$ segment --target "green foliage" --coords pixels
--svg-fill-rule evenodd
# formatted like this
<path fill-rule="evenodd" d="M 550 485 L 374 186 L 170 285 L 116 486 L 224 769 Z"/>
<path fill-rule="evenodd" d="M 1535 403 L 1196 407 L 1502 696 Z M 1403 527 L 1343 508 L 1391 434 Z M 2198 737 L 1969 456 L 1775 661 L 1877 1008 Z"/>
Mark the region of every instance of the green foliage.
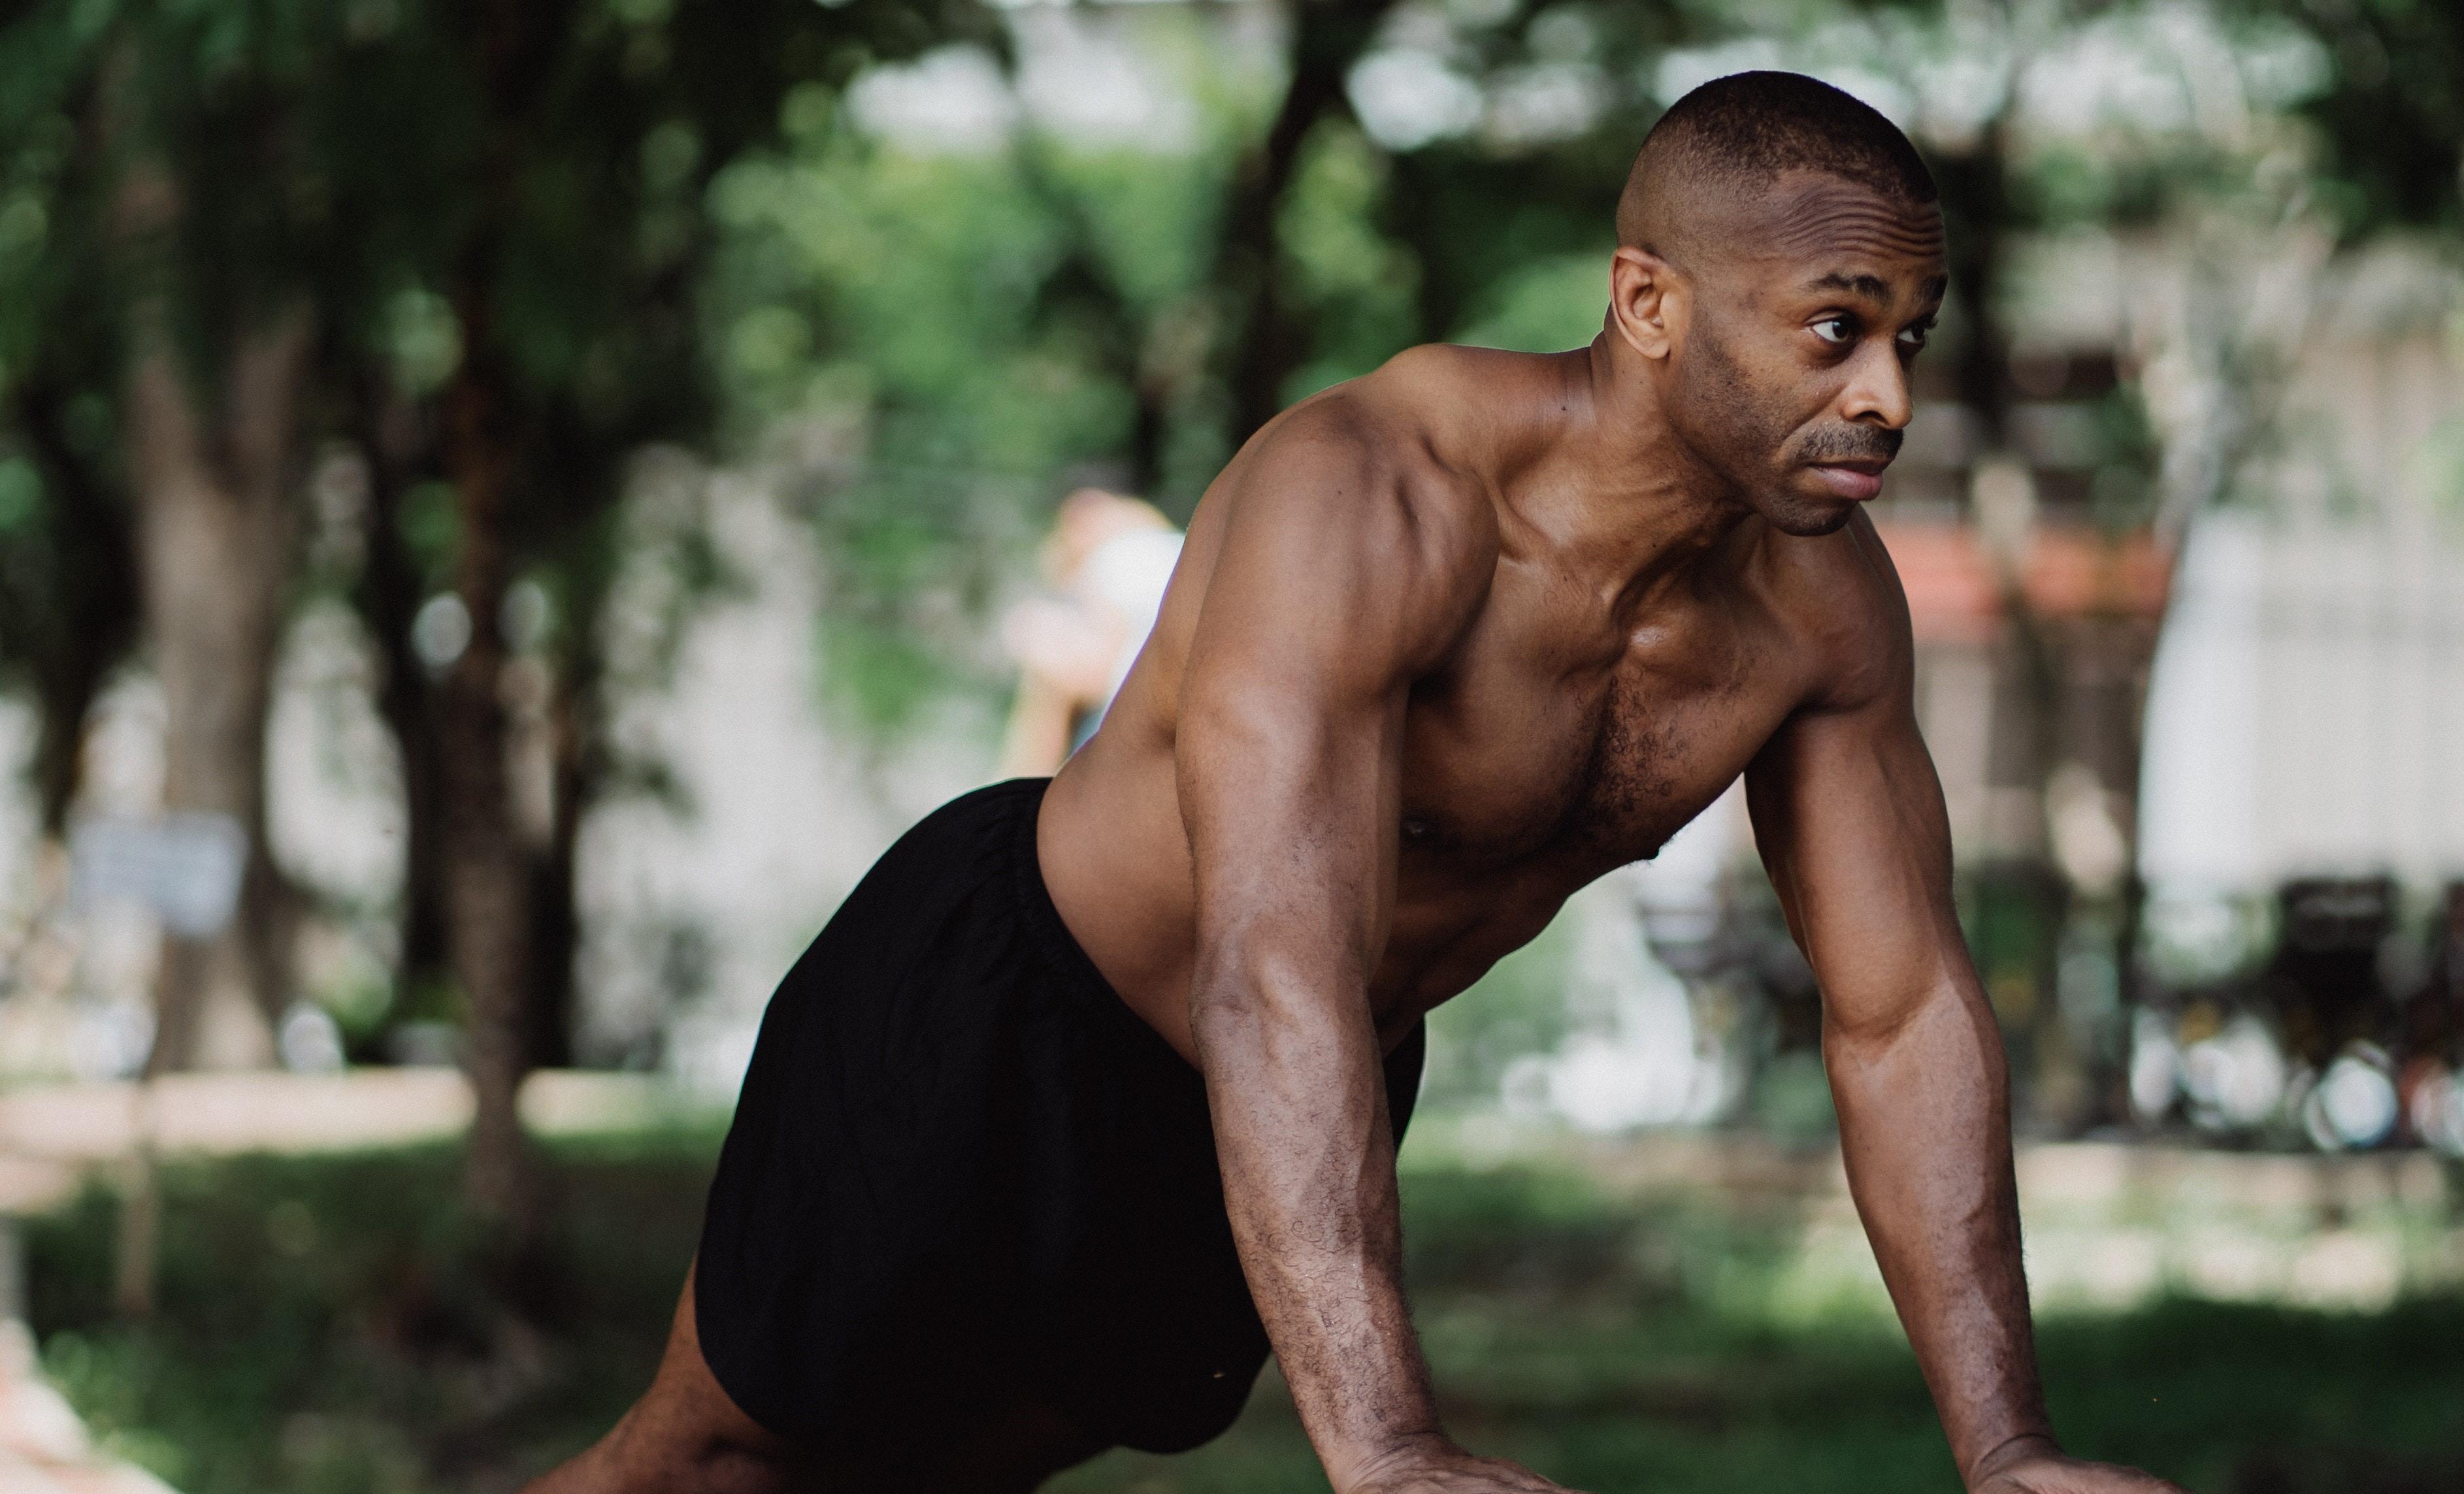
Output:
<path fill-rule="evenodd" d="M 1388 158 L 1346 121 L 1322 124 L 1309 141 L 1280 222 L 1280 238 L 1297 272 L 1293 299 L 1311 327 L 1311 358 L 1289 377 L 1283 392 L 1287 403 L 1341 381 L 1365 374 L 1403 348 L 1425 339 L 1417 319 L 1419 265 L 1414 254 L 1376 229 L 1377 212 L 1391 187 Z"/>
<path fill-rule="evenodd" d="M 11 457 L 0 461 L 0 537 L 12 537 L 30 527 L 35 520 L 44 499 L 43 481 L 33 463 L 21 457 Z"/>
<path fill-rule="evenodd" d="M 2317 127 L 2324 147 L 2322 194 L 2354 237 L 2391 226 L 2464 228 L 2464 194 L 2459 194 L 2459 167 L 2464 167 L 2464 11 L 2443 0 L 2233 0 L 2227 10 L 2261 16 L 2307 34 L 2329 60 L 2330 83 L 2300 102 L 2300 113 Z"/>
<path fill-rule="evenodd" d="M 1757 1312 L 1753 1285 L 1784 1259 L 1793 1225 L 1698 1198 L 1624 1200 L 1564 1174 L 1420 1169 L 1404 1177 L 1404 1240 L 1412 1253 L 1412 1298 L 1452 1428 L 1475 1449 L 1523 1461 L 1572 1486 L 1597 1491 L 1955 1489 L 1959 1485 L 1916 1365 L 1887 1315 L 1800 1324 Z M 2133 1461 L 2216 1494 L 2395 1494 L 2448 1485 L 2464 1468 L 2459 1361 L 2444 1347 L 2464 1325 L 2464 1304 L 2432 1298 L 2374 1316 L 2174 1302 L 2129 1314 L 2055 1319 L 2037 1332 L 2053 1420 L 2074 1451 Z M 1219 1443 L 1174 1461 L 1118 1451 L 1054 1483 L 1066 1494 L 1324 1488 L 1290 1408 L 1271 1375 L 1238 1426 Z"/>
<path fill-rule="evenodd" d="M 1837 1122 L 1828 1078 L 1819 1053 L 1810 1049 L 1796 1049 L 1773 1055 L 1754 1075 L 1750 1110 L 1755 1129 L 1785 1144 L 1819 1143 L 1836 1133 Z"/>
<path fill-rule="evenodd" d="M 727 240 L 705 321 L 707 348 L 726 383 L 741 450 L 799 450 L 833 586 L 822 645 L 844 698 L 876 726 L 907 719 L 941 682 L 1000 676 L 981 653 L 980 602 L 1065 489 L 1089 478 L 1130 486 L 1184 516 L 1233 449 L 1231 371 L 1242 357 L 1249 269 L 1225 248 L 1228 214 L 1278 102 L 1265 70 L 1210 66 L 1223 18 L 1198 9 L 1155 12 L 1123 28 L 1158 77 L 1183 92 L 1198 122 L 1187 138 L 1135 147 L 1089 147 L 1027 125 L 969 154 L 869 139 L 820 96 L 795 95 L 783 110 L 787 146 L 722 172 L 711 198 Z M 1487 284 L 1543 257 L 1595 250 L 1645 117 L 1622 105 L 1581 141 L 1503 152 L 1461 144 L 1398 157 L 1372 143 L 1337 99 L 1308 131 L 1287 190 L 1270 207 L 1279 259 L 1277 335 L 1299 339 L 1278 364 L 1287 400 L 1368 371 L 1404 346 L 1448 335 Z M 1623 71 L 1662 41 L 1716 24 L 1644 2 L 1539 13 L 1511 5 L 1463 19 L 1467 44 L 1499 70 L 1574 49 Z M 1525 321 L 1588 322 L 1570 341 L 1587 341 L 1598 319 L 1597 291 L 1580 319 L 1525 311 Z"/>
<path fill-rule="evenodd" d="M 1582 346 L 1599 332 L 1606 312 L 1609 249 L 1594 253 L 1545 259 L 1514 273 L 1483 296 L 1470 322 L 1454 339 L 1466 344 L 1528 352 L 1553 352 Z"/>
<path fill-rule="evenodd" d="M 167 1169 L 161 1314 L 147 1325 L 120 1323 L 108 1309 L 115 1200 L 102 1189 L 27 1229 L 33 1318 L 47 1368 L 110 1449 L 152 1469 L 189 1494 L 310 1494 L 504 1487 L 594 1438 L 648 1382 L 695 1236 L 714 1138 L 700 1133 L 559 1149 L 555 1178 L 566 1199 L 545 1281 L 519 1286 L 549 1335 L 515 1317 L 490 1244 L 455 1203 L 458 1157 L 443 1149 L 342 1158 L 253 1158 Z"/>
<path fill-rule="evenodd" d="M 112 1448 L 197 1494 L 504 1489 L 597 1437 L 648 1382 L 693 1241 L 715 1135 L 706 1132 L 600 1137 L 554 1148 L 555 1178 L 573 1207 L 555 1246 L 542 1328 L 516 1328 L 484 1241 L 459 1215 L 448 1150 L 178 1165 L 167 1170 L 164 1307 L 149 1325 L 117 1323 L 108 1313 L 112 1197 L 102 1190 L 26 1226 L 33 1321 L 46 1369 Z M 1791 1212 L 1683 1194 L 1630 1197 L 1553 1167 L 1477 1171 L 1444 1163 L 1405 1167 L 1409 1280 L 1451 1427 L 1470 1442 L 1595 1492 L 1956 1488 L 1914 1359 L 1886 1314 L 1803 1322 L 1757 1307 L 1797 1237 Z M 2212 1494 L 2397 1494 L 2454 1486 L 2464 1447 L 2464 1303 L 2424 1299 L 2371 1316 L 2189 1303 L 2043 1323 L 2038 1337 L 2055 1424 L 2078 1451 L 2137 1461 Z M 1054 1482 L 1067 1494 L 1163 1490 L 1219 1494 L 1324 1487 L 1272 1370 L 1239 1425 L 1206 1449 L 1175 1460 L 1114 1452 Z"/>
<path fill-rule="evenodd" d="M 1430 1015 L 1428 1053 L 1420 1098 L 1424 1110 L 1494 1106 L 1507 1065 L 1516 1056 L 1553 1049 L 1570 1030 L 1566 996 L 1572 937 L 1567 921 L 1554 922 L 1530 943 L 1505 956 L 1470 988 Z"/>
<path fill-rule="evenodd" d="M 1410 1171 L 1403 1185 L 1415 1309 L 1451 1429 L 1476 1450 L 1510 1458 L 1595 1494 L 1780 1488 L 1810 1491 L 1954 1490 L 1959 1485 L 1915 1361 L 1886 1315 L 1794 1323 L 1753 1307 L 1793 1235 L 1791 1220 L 1692 1198 L 1620 1199 L 1564 1173 Z M 2038 1344 L 2055 1427 L 2076 1452 L 2139 1463 L 2212 1494 L 2402 1494 L 2449 1486 L 2464 1469 L 2464 1373 L 2445 1347 L 2464 1326 L 2464 1302 L 2430 1299 L 2370 1316 L 2173 1301 L 2118 1316 L 2058 1318 L 2039 1325 Z M 1241 1422 L 1221 1440 L 1177 1460 L 1117 1452 L 1054 1481 L 1055 1494 L 1206 1493 L 1325 1487 L 1281 1386 L 1270 1374 Z"/>
<path fill-rule="evenodd" d="M 1155 160 L 1033 142 L 983 155 L 908 153 L 850 129 L 811 124 L 783 154 L 739 163 L 714 184 L 713 209 L 729 232 L 710 330 L 747 445 L 781 428 L 822 432 L 830 448 L 802 474 L 830 566 L 833 604 L 821 624 L 826 680 L 860 720 L 888 729 L 952 683 L 969 680 L 983 604 L 1069 476 L 1122 452 L 1140 418 L 1142 360 L 1202 291 L 1206 176 L 1162 170 Z"/>
<path fill-rule="evenodd" d="M 973 0 L 540 0 L 472 6 L 423 0 L 32 0 L 0 22 L 0 393 L 34 385 L 82 399 L 112 396 L 123 342 L 161 326 L 187 351 L 195 397 L 209 409 L 227 394 L 230 353 L 246 328 L 304 309 L 321 336 L 323 355 L 297 449 L 328 432 L 363 439 L 407 403 L 411 448 L 389 458 L 403 481 L 494 470 L 510 494 L 479 552 L 545 578 L 567 601 L 586 601 L 608 567 L 596 535 L 638 447 L 706 436 L 715 413 L 695 304 L 710 233 L 704 190 L 717 169 L 776 132 L 786 97 L 828 96 L 866 66 L 988 27 Z M 415 569 L 431 588 L 451 579 L 460 538 L 440 517 L 471 495 L 432 487 L 407 505 Z M 451 423 L 436 407 L 456 381 L 473 392 Z M 81 481 L 100 492 L 107 465 Z"/>

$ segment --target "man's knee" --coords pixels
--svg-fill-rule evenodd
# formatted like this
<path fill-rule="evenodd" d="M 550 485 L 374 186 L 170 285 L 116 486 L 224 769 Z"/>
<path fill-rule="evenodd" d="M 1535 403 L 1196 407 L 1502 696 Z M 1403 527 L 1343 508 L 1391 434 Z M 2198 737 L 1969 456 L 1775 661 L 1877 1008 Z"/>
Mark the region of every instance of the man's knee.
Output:
<path fill-rule="evenodd" d="M 828 1491 L 833 1485 L 809 1474 L 792 1445 L 762 1428 L 734 1403 L 703 1360 L 694 1310 L 693 1272 L 690 1269 L 676 1308 L 666 1351 L 648 1393 L 589 1450 L 528 1486 L 523 1494 L 784 1494 L 788 1491 Z"/>
<path fill-rule="evenodd" d="M 813 1494 L 829 1486 L 811 1478 L 784 1449 L 750 1445 L 721 1430 L 681 1416 L 653 1390 L 593 1447 L 528 1485 L 521 1494 Z"/>
<path fill-rule="evenodd" d="M 637 1461 L 636 1476 L 613 1486 L 653 1494 L 824 1494 L 831 1485 L 815 1478 L 790 1455 L 772 1449 L 758 1449 L 715 1436 L 672 1439 L 653 1457 Z"/>

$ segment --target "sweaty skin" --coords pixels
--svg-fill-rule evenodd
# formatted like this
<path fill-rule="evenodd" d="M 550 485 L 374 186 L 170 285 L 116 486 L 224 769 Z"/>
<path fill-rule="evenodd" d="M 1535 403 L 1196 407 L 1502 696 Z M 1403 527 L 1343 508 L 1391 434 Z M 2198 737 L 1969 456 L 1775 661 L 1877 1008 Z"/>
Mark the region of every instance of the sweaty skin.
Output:
<path fill-rule="evenodd" d="M 1871 495 L 1911 413 L 1906 373 L 1945 289 L 1939 214 L 1833 177 L 1795 171 L 1664 245 L 1630 242 L 1617 253 L 1605 330 L 1587 349 L 1549 357 L 1428 346 L 1288 409 L 1248 443 L 1203 497 L 1155 629 L 1097 734 L 1055 778 L 1038 824 L 1041 866 L 1063 918 L 1122 999 L 1206 1074 L 1227 1201 L 1247 1278 L 1311 1439 L 1341 1494 L 1556 1489 L 1532 1472 L 1467 1455 L 1444 1438 L 1400 1288 L 1397 1183 L 1378 1061 L 1426 1013 L 1540 931 L 1575 889 L 1657 848 L 1742 773 L 1762 856 L 1824 993 L 1824 1044 L 1853 1194 L 1969 1486 L 2006 1494 L 2167 1489 L 2143 1474 L 2060 1457 L 2040 1402 L 2021 1266 L 2002 1047 L 1953 915 L 1942 794 L 1911 712 L 1912 643 L 1901 584 L 1858 501 Z"/>

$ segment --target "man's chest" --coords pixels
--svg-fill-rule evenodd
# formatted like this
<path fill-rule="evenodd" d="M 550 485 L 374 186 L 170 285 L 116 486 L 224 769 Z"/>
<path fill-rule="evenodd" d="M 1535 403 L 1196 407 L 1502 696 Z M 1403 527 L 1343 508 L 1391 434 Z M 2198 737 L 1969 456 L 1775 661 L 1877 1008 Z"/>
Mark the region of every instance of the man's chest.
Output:
<path fill-rule="evenodd" d="M 1493 637 L 1475 639 L 1448 670 L 1415 692 L 1407 716 L 1402 781 L 1402 849 L 1406 862 L 1473 872 L 1545 858 L 1585 876 L 1650 855 L 1738 777 L 1803 695 L 1803 683 L 1784 643 L 1771 628 L 1724 614 L 1695 612 L 1634 630 L 1617 640 L 1566 640 L 1536 628 L 1499 627 Z"/>

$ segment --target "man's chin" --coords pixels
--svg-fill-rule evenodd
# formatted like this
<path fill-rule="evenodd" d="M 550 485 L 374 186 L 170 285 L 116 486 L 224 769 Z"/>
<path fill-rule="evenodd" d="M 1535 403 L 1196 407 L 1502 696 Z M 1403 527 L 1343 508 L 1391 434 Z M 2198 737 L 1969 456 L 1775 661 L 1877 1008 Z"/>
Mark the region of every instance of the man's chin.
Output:
<path fill-rule="evenodd" d="M 1754 505 L 1767 522 L 1781 533 L 1799 538 L 1816 538 L 1833 534 L 1845 526 L 1859 505 L 1857 501 L 1827 496 L 1817 497 L 1783 491 Z"/>

